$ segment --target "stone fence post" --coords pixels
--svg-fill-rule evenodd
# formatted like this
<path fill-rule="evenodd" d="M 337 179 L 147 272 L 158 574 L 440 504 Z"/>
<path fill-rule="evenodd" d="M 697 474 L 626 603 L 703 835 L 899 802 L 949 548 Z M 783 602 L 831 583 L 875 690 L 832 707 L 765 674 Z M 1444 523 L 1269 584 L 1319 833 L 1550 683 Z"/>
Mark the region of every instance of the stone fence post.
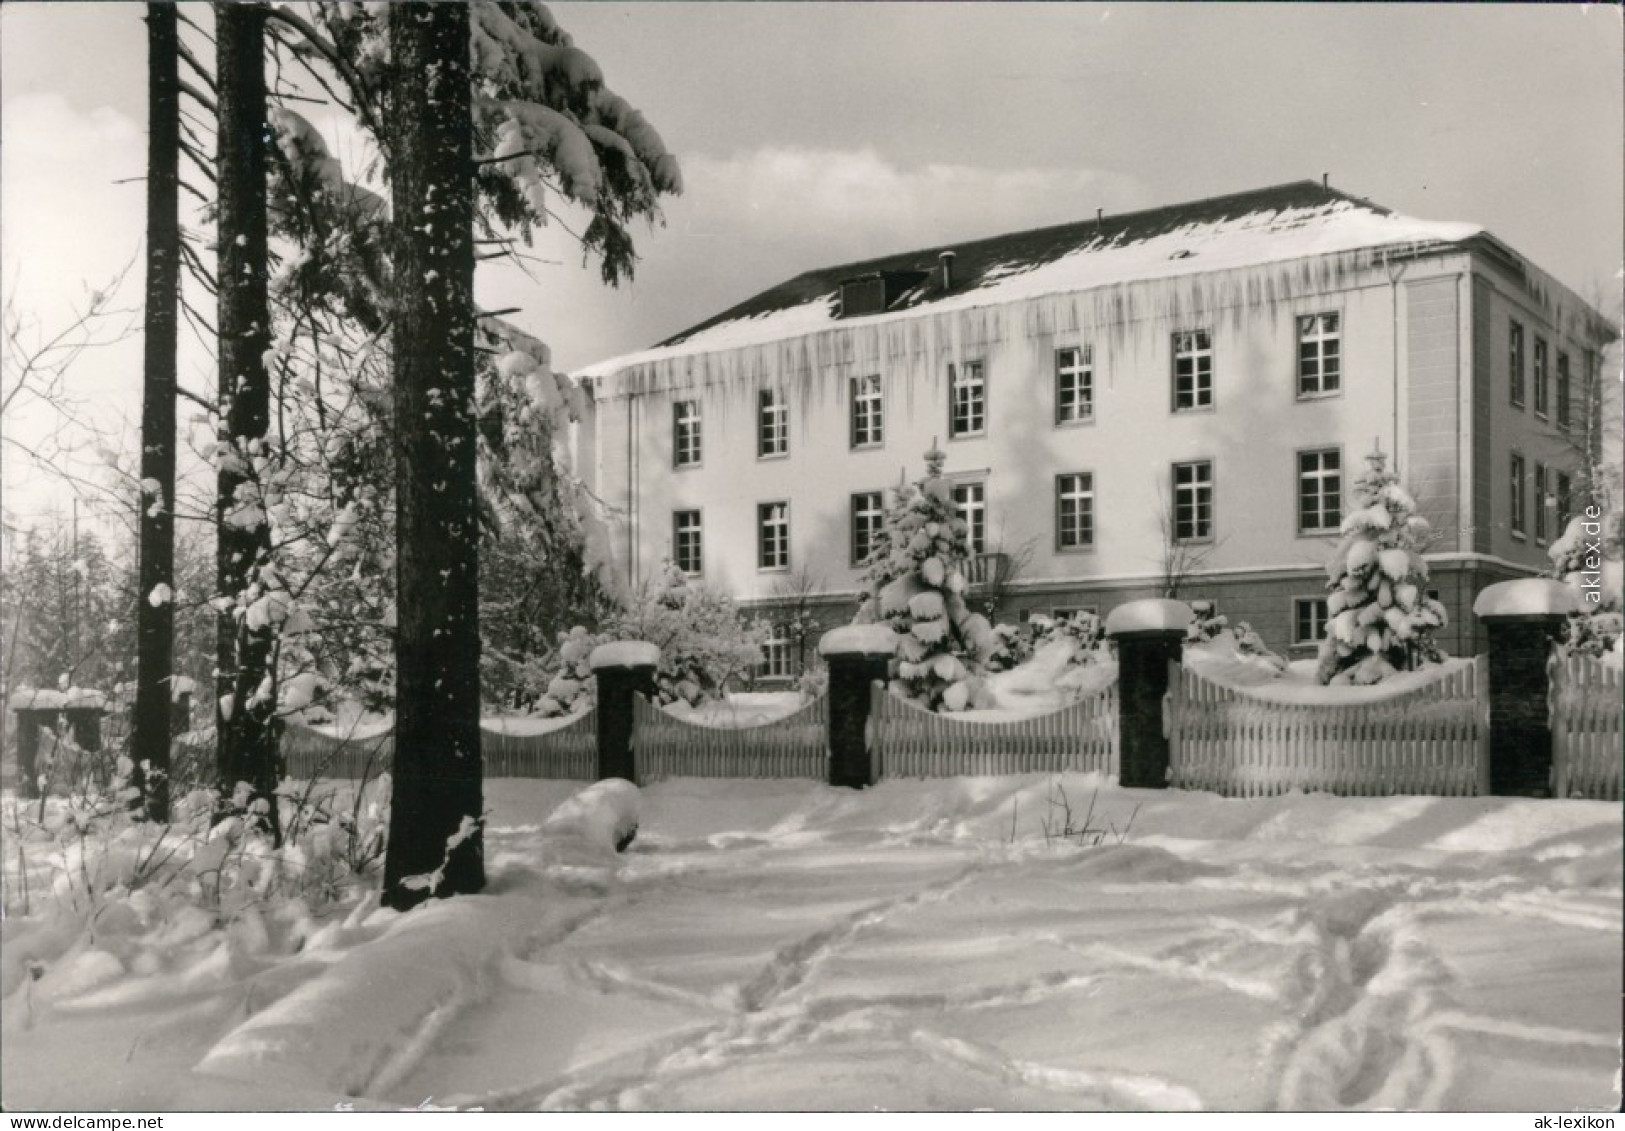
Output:
<path fill-rule="evenodd" d="M 1567 584 L 1550 578 L 1530 578 L 1492 584 L 1479 593 L 1472 610 L 1484 623 L 1488 634 L 1490 718 L 1490 793 L 1503 796 L 1550 796 L 1553 755 L 1549 700 L 1550 664 L 1553 644 L 1560 639 L 1569 613 L 1580 610 L 1574 591 Z"/>
<path fill-rule="evenodd" d="M 65 696 L 58 690 L 21 688 L 11 696 L 8 705 L 16 717 L 18 773 L 17 796 L 21 799 L 30 799 L 39 797 L 39 771 L 38 760 L 41 730 L 54 728 L 65 703 Z"/>
<path fill-rule="evenodd" d="M 63 713 L 69 725 L 74 743 L 87 752 L 99 752 L 102 748 L 102 740 L 100 720 L 107 711 L 107 697 L 99 691 L 71 688 L 66 692 Z"/>
<path fill-rule="evenodd" d="M 1126 788 L 1167 788 L 1170 765 L 1169 741 L 1163 729 L 1163 702 L 1169 688 L 1169 662 L 1180 662 L 1183 642 L 1194 613 L 1188 604 L 1176 600 L 1149 599 L 1130 602 L 1113 609 L 1106 619 L 1105 632 L 1117 645 L 1119 672 L 1119 729 L 1120 751 L 1119 784 Z"/>
<path fill-rule="evenodd" d="M 634 693 L 652 697 L 655 692 L 655 674 L 660 662 L 660 650 L 655 644 L 639 641 L 619 641 L 598 645 L 589 656 L 589 665 L 596 678 L 596 733 L 598 758 L 597 779 L 620 778 L 636 783 L 634 745 Z"/>
<path fill-rule="evenodd" d="M 889 664 L 896 647 L 896 632 L 887 624 L 846 625 L 829 631 L 820 639 L 819 652 L 829 666 L 828 709 L 829 784 L 858 789 L 874 784 L 879 779 L 878 750 L 872 748 L 867 736 L 871 705 L 871 688 L 875 680 L 887 680 Z"/>

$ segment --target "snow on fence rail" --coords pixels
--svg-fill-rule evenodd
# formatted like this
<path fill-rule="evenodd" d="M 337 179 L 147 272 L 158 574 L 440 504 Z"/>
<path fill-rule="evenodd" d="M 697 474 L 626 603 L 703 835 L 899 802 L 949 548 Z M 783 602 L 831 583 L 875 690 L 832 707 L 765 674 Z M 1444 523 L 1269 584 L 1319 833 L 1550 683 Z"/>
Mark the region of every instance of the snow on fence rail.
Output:
<path fill-rule="evenodd" d="M 561 726 L 541 733 L 513 734 L 481 726 L 481 739 L 484 776 L 593 781 L 597 776 L 596 724 L 593 712 L 588 712 Z M 361 738 L 335 737 L 294 722 L 287 725 L 281 746 L 288 776 L 298 779 L 316 777 L 360 779 L 389 769 L 393 751 L 393 737 L 390 732 Z"/>
<path fill-rule="evenodd" d="M 1077 702 L 1045 715 L 999 722 L 977 722 L 951 714 L 939 714 L 920 709 L 877 686 L 873 691 L 872 720 L 884 779 L 1073 772 L 1118 773 L 1118 690 L 1115 682 Z"/>
<path fill-rule="evenodd" d="M 753 727 L 733 728 L 709 726 L 680 719 L 636 694 L 634 701 L 635 762 L 640 785 L 672 777 L 762 778 L 810 778 L 822 781 L 828 778 L 828 698 L 825 694 L 788 716 Z"/>
<path fill-rule="evenodd" d="M 1621 801 L 1622 713 L 1622 688 L 1625 684 L 1620 672 L 1583 655 L 1552 660 L 1551 679 L 1551 727 L 1553 738 L 1553 795 L 1560 798 L 1581 797 L 1599 800 Z"/>
<path fill-rule="evenodd" d="M 1388 698 L 1364 698 L 1347 704 L 1278 702 L 1209 680 L 1177 663 L 1172 664 L 1164 724 L 1170 743 L 1170 786 L 1244 797 L 1272 796 L 1295 789 L 1358 796 L 1409 794 L 1464 796 L 1489 793 L 1488 657 L 1482 655 L 1417 688 Z"/>

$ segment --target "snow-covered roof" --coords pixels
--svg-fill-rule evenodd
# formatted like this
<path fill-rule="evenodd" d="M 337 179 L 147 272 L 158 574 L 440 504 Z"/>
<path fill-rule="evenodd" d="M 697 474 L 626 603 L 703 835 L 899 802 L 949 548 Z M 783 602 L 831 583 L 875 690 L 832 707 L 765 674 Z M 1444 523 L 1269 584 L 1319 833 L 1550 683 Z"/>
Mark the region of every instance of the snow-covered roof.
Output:
<path fill-rule="evenodd" d="M 810 333 L 836 325 L 856 325 L 1113 286 L 1377 249 L 1407 255 L 1443 250 L 1486 234 L 1478 224 L 1416 220 L 1308 180 L 1203 200 L 938 247 L 809 271 L 763 292 L 647 350 L 600 362 L 577 373 L 581 377 L 603 377 L 638 364 L 769 342 Z M 840 319 L 839 295 L 842 282 L 869 276 L 897 276 L 922 275 L 923 281 L 901 294 L 884 313 Z M 952 285 L 944 289 L 936 273 L 942 252 L 953 251 Z"/>

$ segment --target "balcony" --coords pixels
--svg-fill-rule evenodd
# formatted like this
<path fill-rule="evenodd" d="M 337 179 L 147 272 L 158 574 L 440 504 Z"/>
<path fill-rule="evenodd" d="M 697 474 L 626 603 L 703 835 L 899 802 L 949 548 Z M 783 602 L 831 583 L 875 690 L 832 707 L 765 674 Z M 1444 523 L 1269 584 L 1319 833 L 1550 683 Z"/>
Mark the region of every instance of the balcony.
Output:
<path fill-rule="evenodd" d="M 1010 567 L 1010 558 L 1008 554 L 1000 552 L 987 552 L 971 556 L 966 562 L 962 571 L 971 589 L 984 591 L 989 588 L 996 587 L 1008 579 Z"/>

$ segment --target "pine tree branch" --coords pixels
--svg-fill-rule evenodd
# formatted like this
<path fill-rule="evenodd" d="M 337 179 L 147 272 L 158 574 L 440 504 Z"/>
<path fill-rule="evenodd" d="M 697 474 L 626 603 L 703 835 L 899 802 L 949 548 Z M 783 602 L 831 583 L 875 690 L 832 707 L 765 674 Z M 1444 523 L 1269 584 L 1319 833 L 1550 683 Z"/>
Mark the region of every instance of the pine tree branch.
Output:
<path fill-rule="evenodd" d="M 205 84 L 211 92 L 218 94 L 218 87 L 215 79 L 212 75 L 197 59 L 183 41 L 177 41 L 177 57 L 188 66 L 199 80 Z M 186 22 L 192 23 L 182 14 L 179 18 Z M 185 86 L 184 80 L 182 84 L 183 90 Z M 197 25 L 193 24 L 194 29 Z"/>
<path fill-rule="evenodd" d="M 218 107 L 214 99 L 205 94 L 184 79 L 180 79 L 177 84 L 180 91 L 188 95 L 212 114 L 218 113 Z"/>
<path fill-rule="evenodd" d="M 356 109 L 367 126 L 382 143 L 385 138 L 383 127 L 371 102 L 370 93 L 365 82 L 346 57 L 310 23 L 284 5 L 266 11 L 267 20 L 281 21 L 300 33 L 307 44 L 328 61 L 345 80 L 356 99 Z"/>
<path fill-rule="evenodd" d="M 217 178 L 212 168 L 213 162 L 202 154 L 188 142 L 181 140 L 178 144 L 179 149 L 191 160 L 200 172 L 212 182 L 217 183 Z"/>

